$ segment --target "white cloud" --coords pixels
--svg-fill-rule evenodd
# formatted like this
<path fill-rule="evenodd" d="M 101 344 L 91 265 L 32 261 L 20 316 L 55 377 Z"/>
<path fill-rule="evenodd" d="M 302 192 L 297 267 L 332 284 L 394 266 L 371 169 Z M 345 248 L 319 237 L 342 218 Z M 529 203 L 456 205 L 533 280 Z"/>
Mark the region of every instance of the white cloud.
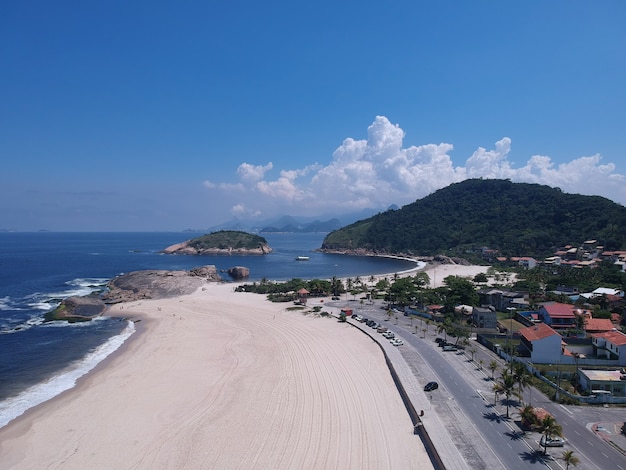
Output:
<path fill-rule="evenodd" d="M 329 163 L 325 166 L 317 164 L 296 169 L 282 169 L 275 180 L 265 179 L 266 173 L 273 168 L 272 163 L 254 166 L 243 162 L 236 171 L 242 182 L 234 184 L 203 183 L 207 188 L 242 193 L 237 197 L 246 201 L 234 206 L 232 210 L 234 214 L 331 214 L 367 208 L 384 210 L 391 204 L 403 205 L 414 201 L 450 184 L 470 178 L 498 178 L 521 182 L 537 183 L 561 188 L 564 192 L 600 195 L 621 203 L 626 203 L 626 177 L 616 173 L 614 163 L 602 164 L 600 155 L 580 157 L 569 162 L 557 165 L 547 156 L 532 155 L 524 166 L 516 169 L 508 159 L 512 144 L 511 138 L 505 137 L 496 142 L 494 149 L 479 148 L 460 166 L 455 166 L 449 154 L 453 151 L 453 145 L 448 143 L 428 144 L 403 148 L 404 131 L 383 116 L 377 116 L 368 129 L 366 140 L 347 139 L 335 150 Z"/>
<path fill-rule="evenodd" d="M 265 173 L 273 168 L 273 165 L 270 161 L 267 165 L 263 166 L 257 166 L 251 165 L 247 163 L 243 163 L 238 167 L 237 172 L 240 176 L 243 181 L 248 182 L 253 182 L 261 180 L 264 177 Z"/>

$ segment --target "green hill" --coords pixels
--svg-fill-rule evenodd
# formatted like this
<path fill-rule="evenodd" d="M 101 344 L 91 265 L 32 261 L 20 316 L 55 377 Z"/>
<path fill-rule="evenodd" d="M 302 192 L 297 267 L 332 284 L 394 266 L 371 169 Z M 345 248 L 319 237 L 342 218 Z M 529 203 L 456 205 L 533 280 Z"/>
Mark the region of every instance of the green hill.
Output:
<path fill-rule="evenodd" d="M 536 184 L 514 183 L 508 180 L 493 180 L 471 179 L 449 186 L 398 210 L 390 210 L 332 232 L 325 239 L 322 246 L 323 250 L 349 250 L 362 249 L 382 253 L 405 253 L 425 256 L 443 253 L 461 254 L 485 247 L 499 250 L 504 256 L 545 256 L 568 244 L 578 245 L 589 239 L 596 239 L 607 250 L 626 249 L 626 208 L 603 197 L 568 194 L 558 189 Z"/>
<path fill-rule="evenodd" d="M 187 245 L 198 250 L 219 249 L 256 249 L 263 245 L 267 245 L 266 239 L 260 236 L 240 231 L 235 231 L 223 230 L 200 236 L 189 241 Z"/>

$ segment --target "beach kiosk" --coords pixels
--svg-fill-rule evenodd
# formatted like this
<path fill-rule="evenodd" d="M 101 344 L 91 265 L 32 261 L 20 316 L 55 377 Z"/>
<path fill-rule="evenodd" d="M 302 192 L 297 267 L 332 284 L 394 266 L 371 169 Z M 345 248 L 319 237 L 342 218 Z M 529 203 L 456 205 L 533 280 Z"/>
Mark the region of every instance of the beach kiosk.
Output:
<path fill-rule="evenodd" d="M 306 304 L 309 292 L 307 289 L 303 288 L 301 288 L 301 289 L 297 291 L 298 302 L 300 302 L 302 304 Z"/>

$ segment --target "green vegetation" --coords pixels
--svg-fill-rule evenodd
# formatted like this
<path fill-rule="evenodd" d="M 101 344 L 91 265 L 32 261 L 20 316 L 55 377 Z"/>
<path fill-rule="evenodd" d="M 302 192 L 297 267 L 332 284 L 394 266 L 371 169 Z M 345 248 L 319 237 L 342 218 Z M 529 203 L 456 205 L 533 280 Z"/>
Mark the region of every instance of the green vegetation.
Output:
<path fill-rule="evenodd" d="M 263 245 L 267 245 L 266 239 L 257 235 L 239 231 L 227 231 L 225 230 L 203 235 L 190 241 L 188 245 L 198 250 L 215 249 L 253 249 L 258 248 Z"/>
<path fill-rule="evenodd" d="M 364 249 L 382 253 L 407 253 L 415 255 L 432 255 L 444 253 L 470 258 L 483 247 L 495 248 L 504 256 L 529 256 L 542 257 L 551 254 L 564 245 L 582 242 L 591 238 L 597 239 L 608 250 L 617 250 L 626 248 L 626 208 L 603 197 L 567 194 L 557 189 L 535 184 L 513 183 L 508 180 L 493 180 L 471 179 L 449 186 L 398 210 L 390 210 L 330 233 L 323 242 L 322 248 L 336 250 Z"/>

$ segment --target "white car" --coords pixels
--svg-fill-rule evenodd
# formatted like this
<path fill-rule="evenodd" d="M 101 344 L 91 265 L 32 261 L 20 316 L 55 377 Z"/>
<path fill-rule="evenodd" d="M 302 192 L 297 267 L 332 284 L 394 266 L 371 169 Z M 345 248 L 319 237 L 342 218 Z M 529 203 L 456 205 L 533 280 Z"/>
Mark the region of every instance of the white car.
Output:
<path fill-rule="evenodd" d="M 398 338 L 393 338 L 395 339 L 390 340 L 390 343 L 395 346 L 399 346 L 404 344 L 403 340 L 402 340 Z"/>
<path fill-rule="evenodd" d="M 546 436 L 542 435 L 540 442 L 541 447 L 563 447 L 565 443 L 565 439 L 561 438 L 562 437 L 555 436 L 546 440 Z"/>

